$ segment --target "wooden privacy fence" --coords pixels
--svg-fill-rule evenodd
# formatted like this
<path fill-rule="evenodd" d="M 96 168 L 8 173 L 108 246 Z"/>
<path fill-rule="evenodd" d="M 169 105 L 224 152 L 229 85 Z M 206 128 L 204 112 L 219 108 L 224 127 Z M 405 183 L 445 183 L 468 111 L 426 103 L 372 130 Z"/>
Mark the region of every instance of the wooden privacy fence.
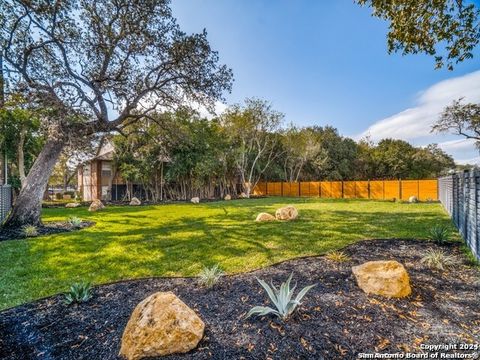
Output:
<path fill-rule="evenodd" d="M 396 199 L 407 200 L 412 196 L 416 196 L 419 200 L 424 201 L 429 200 L 434 201 L 438 201 L 438 181 L 435 179 L 425 179 L 421 180 L 381 180 L 359 181 L 322 181 L 300 182 L 259 182 L 252 193 L 259 196 L 313 197 L 330 198 L 357 198 L 387 200 Z"/>

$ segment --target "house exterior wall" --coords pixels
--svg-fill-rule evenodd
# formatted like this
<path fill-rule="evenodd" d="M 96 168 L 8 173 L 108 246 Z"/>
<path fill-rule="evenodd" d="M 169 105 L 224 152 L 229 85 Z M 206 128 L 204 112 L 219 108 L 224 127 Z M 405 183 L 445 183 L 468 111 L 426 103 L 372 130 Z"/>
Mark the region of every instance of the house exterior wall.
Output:
<path fill-rule="evenodd" d="M 84 201 L 92 201 L 96 199 L 105 200 L 111 200 L 113 195 L 118 192 L 117 186 L 121 186 L 126 184 L 119 173 L 115 171 L 112 160 L 100 160 L 96 159 L 90 161 L 79 167 L 77 175 L 78 177 L 78 190 L 81 194 Z"/>

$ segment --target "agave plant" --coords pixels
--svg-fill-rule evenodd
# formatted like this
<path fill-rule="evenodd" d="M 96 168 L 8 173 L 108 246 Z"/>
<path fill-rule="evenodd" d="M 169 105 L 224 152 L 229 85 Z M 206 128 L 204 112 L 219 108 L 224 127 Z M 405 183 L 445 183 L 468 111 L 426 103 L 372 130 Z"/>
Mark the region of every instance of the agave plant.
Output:
<path fill-rule="evenodd" d="M 314 287 L 315 285 L 306 286 L 300 291 L 294 299 L 292 299 L 296 285 L 290 288 L 290 284 L 292 279 L 293 273 L 292 273 L 287 280 L 280 285 L 280 288 L 276 288 L 273 284 L 269 285 L 264 281 L 257 278 L 257 280 L 267 293 L 271 301 L 275 306 L 276 309 L 266 306 L 255 306 L 247 313 L 247 318 L 253 315 L 262 316 L 269 314 L 273 314 L 283 320 L 285 320 L 296 310 L 297 306 L 301 304 L 301 301 L 308 291 Z"/>
<path fill-rule="evenodd" d="M 90 283 L 85 283 L 76 283 L 72 284 L 68 292 L 65 293 L 64 303 L 68 305 L 75 303 L 80 303 L 88 301 L 92 296 L 92 288 Z"/>

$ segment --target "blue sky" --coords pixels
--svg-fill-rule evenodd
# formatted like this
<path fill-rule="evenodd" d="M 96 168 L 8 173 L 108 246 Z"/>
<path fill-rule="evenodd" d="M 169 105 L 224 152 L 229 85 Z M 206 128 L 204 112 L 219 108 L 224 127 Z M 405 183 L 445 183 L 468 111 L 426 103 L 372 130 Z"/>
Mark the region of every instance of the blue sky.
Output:
<path fill-rule="evenodd" d="M 386 136 L 403 138 L 417 145 L 438 142 L 459 161 L 477 160 L 478 152 L 472 144 L 455 137 L 430 135 L 428 131 L 430 124 L 450 97 L 466 96 L 470 101 L 480 101 L 480 71 L 480 50 L 476 49 L 476 58 L 457 66 L 453 72 L 446 70 L 434 70 L 434 58 L 421 55 L 402 56 L 397 54 L 388 55 L 386 48 L 387 23 L 371 16 L 371 9 L 356 5 L 352 0 L 315 1 L 311 0 L 173 0 L 172 7 L 182 29 L 187 32 L 198 32 L 206 28 L 213 48 L 218 50 L 222 61 L 233 69 L 235 81 L 232 93 L 227 96 L 227 103 L 241 102 L 246 97 L 259 97 L 271 101 L 275 108 L 286 114 L 286 121 L 301 125 L 332 125 L 339 129 L 341 134 L 358 138 L 368 134 L 375 140 Z"/>

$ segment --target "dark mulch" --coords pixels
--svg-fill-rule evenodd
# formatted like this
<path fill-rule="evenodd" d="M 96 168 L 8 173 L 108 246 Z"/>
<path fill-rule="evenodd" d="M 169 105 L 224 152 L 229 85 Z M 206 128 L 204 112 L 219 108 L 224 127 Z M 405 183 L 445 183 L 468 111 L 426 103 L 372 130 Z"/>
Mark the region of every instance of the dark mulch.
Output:
<path fill-rule="evenodd" d="M 73 226 L 68 222 L 62 221 L 64 222 L 49 222 L 37 227 L 38 236 L 55 234 L 67 232 L 80 230 L 87 227 L 93 226 L 96 222 L 88 221 L 82 221 L 78 227 Z M 9 240 L 22 239 L 26 238 L 23 232 L 22 228 L 0 228 L 0 241 Z"/>
<path fill-rule="evenodd" d="M 95 296 L 88 303 L 70 307 L 63 304 L 61 295 L 0 312 L 0 359 L 117 359 L 122 332 L 134 307 L 147 296 L 157 291 L 172 291 L 197 312 L 206 323 L 206 332 L 197 349 L 187 354 L 167 357 L 173 359 L 352 359 L 362 352 L 399 352 L 419 350 L 419 344 L 454 344 L 466 342 L 480 343 L 480 271 L 467 265 L 466 260 L 457 244 L 442 248 L 457 257 L 459 263 L 449 271 L 442 274 L 428 269 L 419 262 L 426 249 L 438 247 L 431 243 L 408 240 L 377 240 L 357 243 L 344 250 L 353 258 L 351 262 L 343 264 L 334 263 L 323 257 L 297 259 L 246 274 L 224 277 L 214 289 L 210 291 L 197 286 L 197 279 L 191 278 L 134 280 L 95 287 Z M 407 299 L 388 299 L 364 294 L 356 285 L 350 267 L 370 260 L 396 259 L 405 265 L 411 276 L 413 294 Z M 286 323 L 271 317 L 244 319 L 245 314 L 253 305 L 268 304 L 266 296 L 254 277 L 277 281 L 285 280 L 292 270 L 301 287 L 314 283 L 318 284 L 305 298 L 300 310 Z"/>

